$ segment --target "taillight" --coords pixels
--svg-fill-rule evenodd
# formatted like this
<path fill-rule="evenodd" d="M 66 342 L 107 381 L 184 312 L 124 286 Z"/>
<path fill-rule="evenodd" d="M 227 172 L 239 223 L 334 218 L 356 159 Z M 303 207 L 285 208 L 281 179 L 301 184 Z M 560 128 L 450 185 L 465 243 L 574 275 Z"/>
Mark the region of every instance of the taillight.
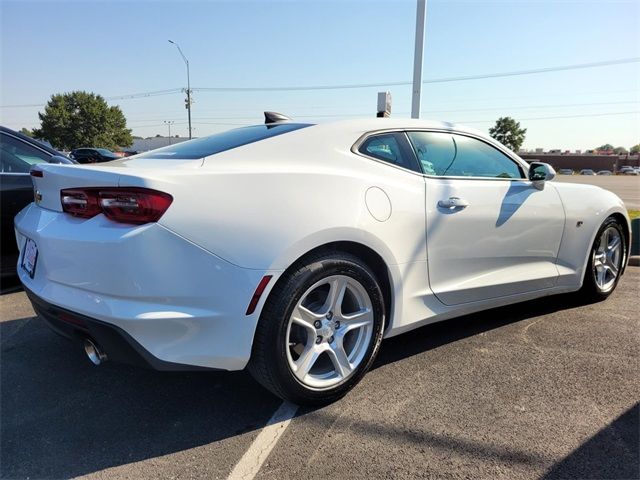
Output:
<path fill-rule="evenodd" d="M 83 188 L 65 189 L 61 191 L 61 200 L 63 211 L 82 218 L 90 218 L 101 213 L 116 222 L 134 224 L 141 224 L 158 221 L 171 204 L 173 199 L 171 195 L 151 189 L 136 187 L 93 187 L 89 188 Z"/>
<path fill-rule="evenodd" d="M 93 189 L 66 189 L 61 191 L 61 202 L 63 211 L 78 217 L 86 218 L 90 218 L 100 213 L 101 211 L 97 201 L 97 197 L 91 190 Z"/>

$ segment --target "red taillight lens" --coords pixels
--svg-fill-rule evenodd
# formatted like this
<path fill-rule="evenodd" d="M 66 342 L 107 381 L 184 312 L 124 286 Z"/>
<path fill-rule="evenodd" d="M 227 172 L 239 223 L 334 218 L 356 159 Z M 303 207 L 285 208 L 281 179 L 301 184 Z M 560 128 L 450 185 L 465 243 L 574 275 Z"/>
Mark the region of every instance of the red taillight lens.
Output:
<path fill-rule="evenodd" d="M 63 211 L 84 218 L 89 218 L 101 213 L 116 222 L 134 224 L 141 224 L 158 221 L 171 204 L 173 199 L 171 195 L 154 190 L 137 187 L 115 187 L 93 188 L 67 189 L 61 191 L 61 200 Z"/>
<path fill-rule="evenodd" d="M 93 189 L 66 189 L 61 191 L 61 202 L 63 211 L 78 217 L 86 218 L 90 218 L 100 213 L 101 211 L 97 201 L 97 197 L 91 190 Z"/>

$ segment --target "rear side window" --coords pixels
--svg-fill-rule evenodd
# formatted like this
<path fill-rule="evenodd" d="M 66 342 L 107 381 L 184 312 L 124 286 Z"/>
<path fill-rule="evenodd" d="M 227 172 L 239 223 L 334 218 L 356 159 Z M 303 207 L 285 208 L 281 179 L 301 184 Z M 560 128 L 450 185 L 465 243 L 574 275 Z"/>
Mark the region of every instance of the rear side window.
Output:
<path fill-rule="evenodd" d="M 372 136 L 368 138 L 359 146 L 358 151 L 363 154 L 410 170 L 416 170 L 413 160 L 409 151 L 402 146 L 402 137 L 396 133 L 387 133 Z"/>
<path fill-rule="evenodd" d="M 312 124 L 288 123 L 268 125 L 256 125 L 235 129 L 205 137 L 184 142 L 151 151 L 137 156 L 137 158 L 172 159 L 199 159 L 225 151 L 272 137 L 310 126 Z"/>

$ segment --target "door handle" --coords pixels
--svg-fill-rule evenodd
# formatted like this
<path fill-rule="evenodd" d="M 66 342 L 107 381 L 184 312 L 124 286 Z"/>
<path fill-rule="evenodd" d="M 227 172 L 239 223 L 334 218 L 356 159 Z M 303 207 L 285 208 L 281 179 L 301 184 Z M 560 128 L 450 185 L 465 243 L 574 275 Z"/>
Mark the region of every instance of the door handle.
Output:
<path fill-rule="evenodd" d="M 452 196 L 445 200 L 438 201 L 438 207 L 451 209 L 458 208 L 465 208 L 469 206 L 469 202 L 459 197 L 454 197 Z"/>

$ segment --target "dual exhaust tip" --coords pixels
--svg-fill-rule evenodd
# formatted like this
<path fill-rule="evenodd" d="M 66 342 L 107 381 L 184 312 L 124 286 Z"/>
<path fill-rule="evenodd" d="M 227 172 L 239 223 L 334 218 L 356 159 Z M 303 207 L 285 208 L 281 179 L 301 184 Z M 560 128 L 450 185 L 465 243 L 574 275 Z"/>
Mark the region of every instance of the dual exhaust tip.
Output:
<path fill-rule="evenodd" d="M 107 356 L 105 352 L 95 343 L 89 338 L 84 338 L 84 349 L 88 359 L 96 366 L 100 365 L 106 361 L 107 361 Z"/>

